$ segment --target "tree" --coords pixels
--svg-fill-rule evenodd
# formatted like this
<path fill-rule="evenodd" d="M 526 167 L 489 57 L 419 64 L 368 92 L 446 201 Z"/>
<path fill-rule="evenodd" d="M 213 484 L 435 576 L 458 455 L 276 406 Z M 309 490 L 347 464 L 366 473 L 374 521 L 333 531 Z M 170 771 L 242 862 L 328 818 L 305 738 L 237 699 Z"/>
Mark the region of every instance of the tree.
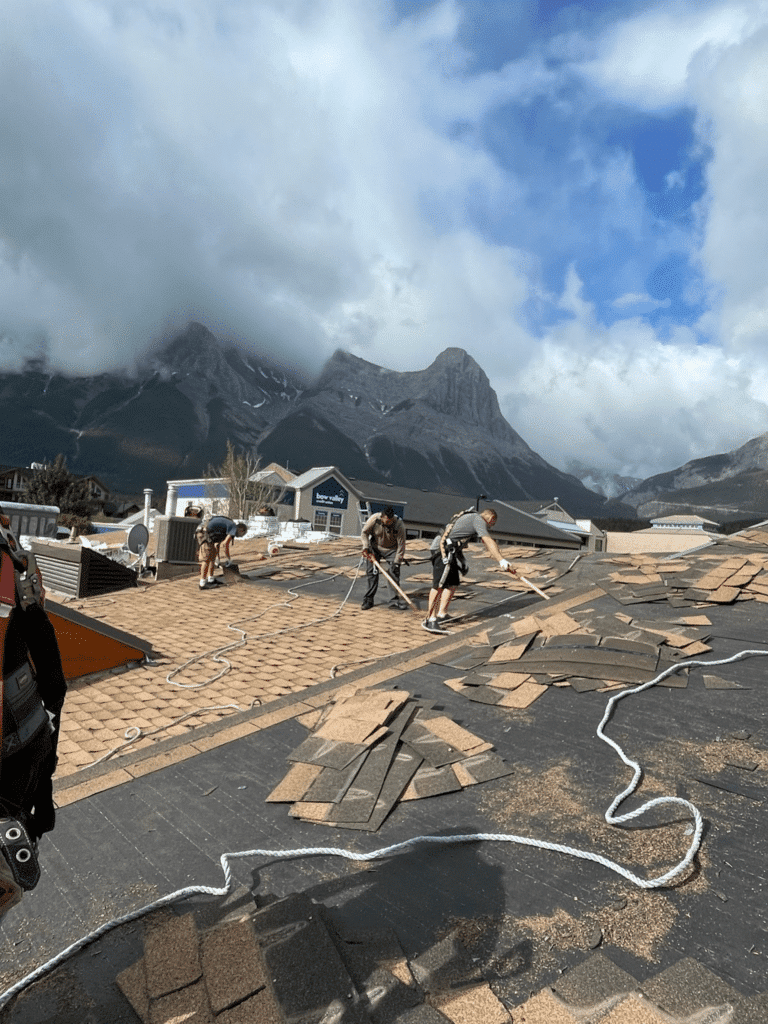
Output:
<path fill-rule="evenodd" d="M 262 507 L 275 505 L 283 495 L 285 487 L 254 479 L 259 470 L 260 460 L 248 452 L 238 451 L 228 439 L 224 462 L 218 468 L 210 466 L 206 474 L 206 496 L 211 500 L 212 510 L 215 514 L 224 514 L 233 519 L 246 519 L 250 516 L 258 514 Z M 216 494 L 216 481 L 222 481 L 227 492 L 227 498 Z"/>
<path fill-rule="evenodd" d="M 58 506 L 62 514 L 69 514 L 86 519 L 95 510 L 96 504 L 90 496 L 89 486 L 86 480 L 78 477 L 69 471 L 64 454 L 58 454 L 52 464 L 46 465 L 43 469 L 35 470 L 27 482 L 24 491 L 24 500 L 32 504 L 49 505 Z"/>

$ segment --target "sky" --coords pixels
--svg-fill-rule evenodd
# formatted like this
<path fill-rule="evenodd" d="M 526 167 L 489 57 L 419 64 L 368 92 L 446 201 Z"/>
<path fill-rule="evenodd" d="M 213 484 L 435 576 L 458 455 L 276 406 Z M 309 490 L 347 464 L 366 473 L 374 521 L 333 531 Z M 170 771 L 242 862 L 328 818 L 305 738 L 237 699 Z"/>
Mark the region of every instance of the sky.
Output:
<path fill-rule="evenodd" d="M 140 367 L 151 349 L 195 319 L 221 338 L 311 377 L 337 347 L 394 370 L 421 370 L 449 345 L 466 349 L 487 372 L 508 421 L 537 452 L 560 469 L 581 464 L 643 478 L 697 458 L 735 449 L 768 427 L 768 0 L 79 0 L 2 0 L 0 7 L 0 370 L 18 370 L 33 356 L 70 375 Z"/>

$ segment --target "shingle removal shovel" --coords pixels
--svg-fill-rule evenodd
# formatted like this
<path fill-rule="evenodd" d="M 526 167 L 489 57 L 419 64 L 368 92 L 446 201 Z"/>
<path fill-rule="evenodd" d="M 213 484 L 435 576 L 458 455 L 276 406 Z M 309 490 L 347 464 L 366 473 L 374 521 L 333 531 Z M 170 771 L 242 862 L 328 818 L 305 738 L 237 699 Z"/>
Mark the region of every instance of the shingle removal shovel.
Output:
<path fill-rule="evenodd" d="M 370 561 L 398 594 L 404 599 L 411 609 L 421 618 L 422 614 L 408 596 L 388 573 L 383 568 L 379 562 L 371 554 Z"/>
<path fill-rule="evenodd" d="M 550 597 L 526 578 L 516 573 L 516 574 L 520 580 L 544 599 L 549 600 Z"/>

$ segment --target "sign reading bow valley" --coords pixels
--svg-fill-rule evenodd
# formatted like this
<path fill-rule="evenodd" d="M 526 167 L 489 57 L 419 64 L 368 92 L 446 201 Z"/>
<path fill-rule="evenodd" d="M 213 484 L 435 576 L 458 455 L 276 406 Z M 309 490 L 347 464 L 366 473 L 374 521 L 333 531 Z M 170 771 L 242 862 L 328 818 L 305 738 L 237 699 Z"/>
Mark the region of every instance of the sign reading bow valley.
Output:
<path fill-rule="evenodd" d="M 321 507 L 339 509 L 347 509 L 348 505 L 348 492 L 334 477 L 330 477 L 325 481 L 314 488 L 312 494 L 312 506 Z"/>

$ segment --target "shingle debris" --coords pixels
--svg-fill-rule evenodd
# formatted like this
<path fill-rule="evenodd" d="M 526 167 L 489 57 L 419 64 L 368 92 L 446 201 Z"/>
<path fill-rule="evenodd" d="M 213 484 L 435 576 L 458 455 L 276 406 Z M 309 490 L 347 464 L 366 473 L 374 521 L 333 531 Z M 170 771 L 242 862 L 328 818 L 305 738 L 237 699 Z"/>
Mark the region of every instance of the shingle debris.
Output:
<path fill-rule="evenodd" d="M 433 662 L 457 669 L 457 676 L 444 681 L 448 687 L 471 700 L 508 709 L 524 710 L 554 685 L 568 685 L 579 693 L 641 685 L 677 664 L 710 652 L 711 623 L 705 614 L 688 614 L 662 620 L 634 617 L 623 610 L 598 614 L 591 609 L 579 610 L 596 595 L 594 588 L 571 591 L 573 595 L 550 610 L 544 604 L 518 618 L 506 616 L 470 648 L 435 657 Z M 753 530 L 728 538 L 728 542 L 671 561 L 648 555 L 627 555 L 604 559 L 599 565 L 607 572 L 594 583 L 621 606 L 665 602 L 673 609 L 697 609 L 750 600 L 768 603 L 768 531 Z M 739 685 L 709 674 L 704 681 L 708 689 L 744 689 Z M 687 687 L 687 670 L 682 669 L 660 681 L 666 687 Z"/>
<path fill-rule="evenodd" d="M 291 803 L 290 816 L 317 823 L 375 832 L 397 803 L 448 793 L 510 774 L 513 770 L 492 750 L 493 745 L 458 725 L 449 718 L 400 690 L 356 689 L 353 684 L 338 692 L 334 701 L 321 710 L 320 716 L 303 716 L 312 733 L 288 756 L 293 765 L 267 798 L 268 802 Z"/>

